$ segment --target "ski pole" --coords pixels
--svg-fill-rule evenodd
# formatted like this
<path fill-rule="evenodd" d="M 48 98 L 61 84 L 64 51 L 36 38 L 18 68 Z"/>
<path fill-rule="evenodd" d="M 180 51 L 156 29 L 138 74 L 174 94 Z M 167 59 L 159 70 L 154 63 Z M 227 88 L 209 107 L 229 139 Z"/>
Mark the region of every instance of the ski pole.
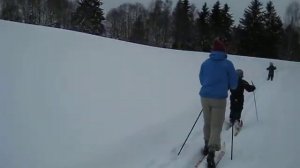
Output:
<path fill-rule="evenodd" d="M 257 121 L 259 121 L 258 116 L 257 107 L 256 103 L 255 92 L 253 92 L 254 96 L 255 106 L 256 111 L 256 115 Z"/>
<path fill-rule="evenodd" d="M 231 146 L 231 160 L 233 160 L 233 129 L 234 125 L 232 123 L 232 133 Z"/>
<path fill-rule="evenodd" d="M 258 114 L 257 109 L 256 100 L 255 91 L 253 91 L 254 97 L 255 106 L 256 112 L 256 116 L 258 122 Z M 253 81 L 251 81 L 252 83 L 252 85 L 254 85 Z"/>
<path fill-rule="evenodd" d="M 178 156 L 179 156 L 183 148 L 191 133 L 194 128 L 194 127 L 196 124 L 198 120 L 202 113 L 203 109 L 202 109 L 197 118 L 194 124 L 193 124 L 192 128 L 189 133 L 182 146 L 179 152 L 178 151 Z"/>

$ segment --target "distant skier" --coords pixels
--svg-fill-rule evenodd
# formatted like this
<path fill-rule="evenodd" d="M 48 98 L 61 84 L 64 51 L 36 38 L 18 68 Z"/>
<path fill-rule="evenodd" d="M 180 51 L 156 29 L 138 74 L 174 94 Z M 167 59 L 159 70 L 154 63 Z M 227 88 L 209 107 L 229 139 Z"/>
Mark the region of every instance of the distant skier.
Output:
<path fill-rule="evenodd" d="M 238 78 L 238 85 L 236 89 L 230 89 L 231 94 L 230 97 L 230 126 L 234 125 L 238 128 L 241 128 L 243 124 L 242 120 L 240 119 L 243 108 L 244 100 L 244 90 L 249 91 L 247 92 L 252 92 L 257 88 L 253 85 L 250 85 L 247 81 L 243 79 L 243 72 L 241 69 L 237 69 L 236 71 Z"/>
<path fill-rule="evenodd" d="M 200 92 L 201 101 L 203 109 L 204 126 L 203 128 L 205 145 L 202 152 L 204 155 L 208 155 L 207 159 L 208 167 L 215 168 L 214 156 L 215 158 L 215 151 L 219 151 L 221 148 L 221 135 L 223 123 L 224 123 L 226 106 L 226 100 L 228 96 L 228 90 L 237 88 L 237 77 L 234 66 L 231 61 L 227 60 L 227 55 L 225 51 L 225 45 L 220 39 L 216 38 L 213 44 L 212 51 L 209 58 L 202 63 L 199 75 L 200 82 L 202 86 Z"/>
<path fill-rule="evenodd" d="M 276 68 L 271 61 L 270 64 L 268 68 L 267 67 L 268 73 L 268 79 L 266 80 L 270 80 L 273 81 L 274 74 L 274 70 L 276 70 Z"/>

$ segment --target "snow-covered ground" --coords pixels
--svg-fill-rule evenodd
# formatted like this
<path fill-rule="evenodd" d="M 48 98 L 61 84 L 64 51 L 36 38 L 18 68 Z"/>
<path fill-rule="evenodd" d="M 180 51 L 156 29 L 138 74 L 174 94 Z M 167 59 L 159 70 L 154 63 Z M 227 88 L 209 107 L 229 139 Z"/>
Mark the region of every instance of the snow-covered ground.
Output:
<path fill-rule="evenodd" d="M 0 22 L 0 168 L 193 168 L 203 144 L 203 135 L 202 130 L 203 122 L 202 115 L 179 157 L 177 154 L 201 109 L 200 99 L 198 94 L 200 86 L 198 76 L 200 65 L 208 57 L 208 53 L 180 51 L 150 47 L 69 31 L 4 21 Z M 234 139 L 233 161 L 230 160 L 231 131 L 223 131 L 222 140 L 226 142 L 226 154 L 218 166 L 225 168 L 252 168 L 256 167 L 279 168 L 298 168 L 300 164 L 299 156 L 300 150 L 299 117 L 300 90 L 297 85 L 300 81 L 300 63 L 253 58 L 230 55 L 229 59 L 234 63 L 235 67 L 243 69 L 248 82 L 253 81 L 257 88 L 255 92 L 259 122 L 257 121 L 253 93 L 246 93 L 243 113 L 244 127 L 240 134 Z M 271 60 L 277 67 L 274 81 L 267 81 L 267 67 Z M 230 113 L 227 106 L 227 118 Z"/>

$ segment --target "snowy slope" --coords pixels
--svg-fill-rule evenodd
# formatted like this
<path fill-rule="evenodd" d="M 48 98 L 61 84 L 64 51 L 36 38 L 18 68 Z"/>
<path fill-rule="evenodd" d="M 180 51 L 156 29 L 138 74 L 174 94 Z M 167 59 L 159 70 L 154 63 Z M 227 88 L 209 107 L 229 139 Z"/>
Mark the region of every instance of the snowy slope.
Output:
<path fill-rule="evenodd" d="M 0 157 L 0 168 L 135 168 L 185 168 L 192 167 L 203 144 L 202 124 L 202 116 L 180 156 L 177 153 L 201 109 L 200 99 L 198 94 L 200 86 L 198 76 L 200 65 L 207 57 L 208 53 L 191 52 L 154 48 L 75 32 L 3 21 L 0 21 Z M 227 144 L 227 152 L 219 167 L 228 168 L 278 167 L 297 168 L 300 163 L 298 158 L 300 137 L 299 132 L 300 125 L 297 121 L 300 117 L 298 105 L 300 94 L 297 84 L 300 80 L 300 63 L 271 60 L 278 67 L 274 82 L 266 81 L 267 69 L 270 60 L 229 55 L 229 59 L 233 61 L 236 67 L 244 70 L 246 80 L 254 82 L 257 86 L 256 95 L 259 121 L 256 120 L 253 94 L 246 93 L 244 110 L 242 116 L 245 125 L 244 129 L 234 141 L 234 160 L 230 161 L 230 132 L 223 132 L 222 138 Z"/>

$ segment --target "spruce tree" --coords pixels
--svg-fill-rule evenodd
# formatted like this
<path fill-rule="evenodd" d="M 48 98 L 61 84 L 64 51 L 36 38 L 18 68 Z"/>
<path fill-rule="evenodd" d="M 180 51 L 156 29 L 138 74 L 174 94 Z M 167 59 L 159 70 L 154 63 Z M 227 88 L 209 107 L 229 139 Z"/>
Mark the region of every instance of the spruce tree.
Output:
<path fill-rule="evenodd" d="M 173 13 L 173 17 L 174 21 L 173 26 L 174 24 L 173 35 L 174 40 L 173 47 L 173 48 L 180 49 L 192 49 L 192 26 L 193 16 L 191 12 L 191 7 L 188 0 L 179 0 L 177 4 Z"/>
<path fill-rule="evenodd" d="M 214 5 L 211 11 L 211 13 L 209 17 L 210 33 L 211 36 L 210 41 L 211 39 L 210 44 L 214 38 L 218 37 L 222 39 L 227 43 L 226 45 L 228 46 L 231 39 L 232 28 L 233 22 L 233 18 L 231 14 L 229 12 L 230 9 L 228 5 L 226 3 L 222 9 L 221 6 L 220 1 L 217 1 Z"/>
<path fill-rule="evenodd" d="M 255 56 L 263 56 L 264 44 L 263 40 L 265 35 L 264 24 L 264 13 L 262 3 L 258 0 L 253 0 L 250 5 L 244 12 L 244 18 L 241 19 L 239 27 L 241 28 L 242 32 L 242 34 L 240 34 L 241 40 L 239 44 L 240 54 Z"/>
<path fill-rule="evenodd" d="M 277 14 L 274 6 L 271 0 L 267 4 L 266 8 L 266 12 L 264 16 L 265 18 L 265 26 L 266 32 L 264 42 L 264 48 L 265 50 L 264 55 L 269 58 L 277 58 L 278 56 L 278 50 L 280 43 L 279 43 L 281 39 L 283 31 L 282 25 L 283 26 L 282 22 L 280 18 Z"/>
<path fill-rule="evenodd" d="M 208 6 L 207 8 L 207 3 L 203 3 L 205 4 L 202 7 L 201 13 L 200 11 L 198 14 L 198 19 L 196 20 L 197 32 L 197 43 L 199 47 L 200 51 L 206 51 L 206 52 L 210 51 L 211 38 L 209 24 L 209 16 L 210 14 Z"/>
<path fill-rule="evenodd" d="M 210 28 L 212 35 L 213 38 L 217 37 L 221 37 L 223 34 L 224 33 L 222 29 L 222 25 L 223 21 L 221 7 L 220 8 L 220 3 L 218 0 L 213 6 L 212 11 L 211 9 L 211 14 L 209 18 Z"/>
<path fill-rule="evenodd" d="M 101 35 L 105 31 L 103 26 L 101 22 L 105 19 L 103 15 L 103 11 L 100 7 L 103 3 L 99 0 L 80 0 L 79 5 L 76 10 L 72 17 L 72 24 L 74 29 L 78 31 L 84 32 L 97 35 Z"/>
<path fill-rule="evenodd" d="M 230 40 L 231 40 L 232 28 L 234 22 L 233 17 L 230 13 L 229 14 L 230 9 L 228 5 L 229 4 L 225 4 L 222 10 L 221 9 L 222 25 L 221 23 L 223 33 L 222 35 L 225 39 Z"/>

